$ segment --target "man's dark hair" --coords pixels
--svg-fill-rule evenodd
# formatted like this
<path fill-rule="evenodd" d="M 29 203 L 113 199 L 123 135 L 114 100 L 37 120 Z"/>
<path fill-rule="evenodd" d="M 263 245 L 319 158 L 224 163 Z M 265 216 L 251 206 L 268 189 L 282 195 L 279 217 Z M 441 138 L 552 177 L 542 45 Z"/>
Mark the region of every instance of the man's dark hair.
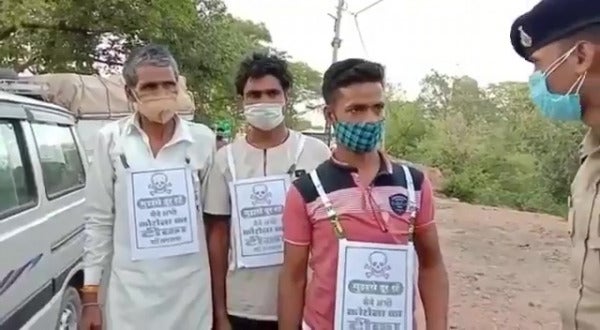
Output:
<path fill-rule="evenodd" d="M 241 62 L 235 81 L 235 87 L 238 95 L 243 95 L 244 88 L 249 78 L 259 79 L 271 74 L 279 81 L 284 92 L 287 92 L 292 86 L 293 82 L 293 78 L 289 70 L 287 61 L 275 55 L 259 52 L 255 52 Z"/>
<path fill-rule="evenodd" d="M 322 88 L 322 94 L 326 104 L 331 104 L 334 99 L 335 93 L 341 88 L 347 87 L 354 84 L 361 83 L 379 82 L 383 85 L 385 77 L 385 71 L 382 65 L 378 63 L 368 61 L 363 59 L 352 58 L 341 61 L 332 64 L 324 74 Z"/>
<path fill-rule="evenodd" d="M 594 25 L 589 25 L 579 30 L 578 30 L 571 34 L 562 41 L 563 48 L 567 50 L 572 47 L 578 42 L 582 40 L 588 41 L 597 45 L 600 45 L 600 24 L 592 24 Z"/>

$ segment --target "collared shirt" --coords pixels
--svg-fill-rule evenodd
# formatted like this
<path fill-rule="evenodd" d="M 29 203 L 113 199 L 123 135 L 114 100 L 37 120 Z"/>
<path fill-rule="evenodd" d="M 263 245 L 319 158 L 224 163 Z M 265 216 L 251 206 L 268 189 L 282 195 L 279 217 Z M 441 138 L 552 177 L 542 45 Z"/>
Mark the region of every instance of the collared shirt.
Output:
<path fill-rule="evenodd" d="M 562 317 L 563 329 L 592 330 L 598 329 L 600 322 L 600 173 L 600 138 L 598 133 L 590 129 L 583 141 L 581 147 L 581 165 L 572 183 L 568 217 L 568 223 L 572 246 L 570 263 L 575 285 L 565 293 L 564 304 L 562 311 Z"/>
<path fill-rule="evenodd" d="M 240 269 L 229 272 L 227 279 L 227 307 L 229 313 L 236 316 L 258 320 L 277 320 L 277 286 L 280 266 L 246 269 Z M 238 137 L 231 144 L 237 180 L 285 174 L 293 163 L 297 151 L 301 133 L 290 130 L 290 134 L 286 141 L 280 145 L 269 149 L 259 149 L 247 142 L 245 136 Z M 210 193 L 206 198 L 205 213 L 215 215 L 232 215 L 230 192 L 228 185 L 232 178 L 227 159 L 227 148 L 221 148 L 217 153 L 214 165 L 208 179 Z M 306 135 L 305 144 L 297 164 L 295 176 L 312 170 L 331 156 L 328 148 L 322 141 Z"/>
<path fill-rule="evenodd" d="M 382 166 L 372 184 L 365 188 L 361 186 L 357 170 L 332 158 L 318 167 L 317 172 L 324 189 L 337 213 L 348 240 L 355 241 L 394 244 L 403 244 L 407 242 L 410 217 L 406 209 L 407 193 L 406 179 L 400 165 L 391 162 L 382 155 Z M 310 255 L 309 266 L 312 271 L 312 276 L 307 288 L 304 311 L 304 321 L 312 329 L 332 329 L 334 320 L 338 241 L 324 206 L 309 176 L 304 176 L 294 182 L 292 187 L 288 193 L 284 211 L 284 241 L 290 244 L 305 246 L 310 245 Z M 409 167 L 413 178 L 419 207 L 415 224 L 416 232 L 434 223 L 434 202 L 431 185 L 425 174 L 413 167 Z"/>
<path fill-rule="evenodd" d="M 211 130 L 206 126 L 185 121 L 177 117 L 175 130 L 172 138 L 154 157 L 151 150 L 148 137 L 140 127 L 138 117 L 134 115 L 111 123 L 101 128 L 97 136 L 93 159 L 90 167 L 86 192 L 85 230 L 86 236 L 84 247 L 84 282 L 89 285 L 96 285 L 100 283 L 103 271 L 110 265 L 126 269 L 133 266 L 130 256 L 130 239 L 128 225 L 128 209 L 122 164 L 119 155 L 123 152 L 129 166 L 134 169 L 143 166 L 165 166 L 174 165 L 179 166 L 185 164 L 185 158 L 189 157 L 191 166 L 198 172 L 201 186 L 205 188 L 204 181 L 212 163 L 215 151 L 215 137 Z M 189 263 L 184 256 L 160 259 L 166 268 L 176 267 L 181 263 Z M 147 266 L 149 270 L 158 263 L 155 259 L 135 263 L 136 270 Z M 203 264 L 206 256 L 196 256 L 198 267 L 209 267 Z M 205 237 L 200 235 L 200 244 L 205 244 Z"/>

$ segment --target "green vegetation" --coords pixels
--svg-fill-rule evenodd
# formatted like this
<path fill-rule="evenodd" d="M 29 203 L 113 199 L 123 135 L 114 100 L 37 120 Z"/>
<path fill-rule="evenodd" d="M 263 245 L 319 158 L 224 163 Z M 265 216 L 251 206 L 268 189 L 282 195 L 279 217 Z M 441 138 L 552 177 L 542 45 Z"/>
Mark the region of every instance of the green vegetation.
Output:
<path fill-rule="evenodd" d="M 270 47 L 271 38 L 270 33 L 264 25 L 232 17 L 221 0 L 113 0 L 95 1 L 73 0 L 7 0 L 0 2 L 0 67 L 12 67 L 18 72 L 28 71 L 33 73 L 70 72 L 89 74 L 118 70 L 131 49 L 148 42 L 152 42 L 167 45 L 177 59 L 197 102 L 198 111 L 196 120 L 212 126 L 216 121 L 226 119 L 234 125 L 233 132 L 239 124 L 240 114 L 237 110 L 236 96 L 233 86 L 233 81 L 238 64 L 243 57 L 254 50 L 272 51 L 289 58 L 286 53 Z M 288 122 L 306 128 L 308 123 L 296 117 L 292 107 L 309 100 L 319 93 L 321 74 L 304 63 L 292 61 L 291 68 L 296 78 L 296 82 Z"/>
<path fill-rule="evenodd" d="M 400 158 L 438 168 L 445 175 L 443 193 L 466 202 L 497 206 L 506 206 L 522 210 L 550 213 L 560 215 L 565 213 L 570 184 L 578 166 L 578 146 L 585 132 L 581 124 L 574 123 L 570 124 L 551 122 L 541 117 L 529 100 L 527 85 L 523 83 L 505 82 L 484 89 L 479 87 L 476 81 L 468 77 L 450 77 L 433 72 L 423 79 L 421 93 L 416 101 L 393 100 L 387 109 L 386 147 L 389 153 Z"/>
<path fill-rule="evenodd" d="M 470 77 L 450 77 L 434 72 L 423 80 L 420 97 L 412 103 L 390 95 L 386 146 L 392 155 L 441 169 L 445 177 L 444 193 L 464 201 L 558 214 L 564 211 L 571 179 L 577 167 L 577 150 L 584 131 L 581 125 L 554 123 L 540 118 L 528 99 L 527 85 L 508 82 L 482 89 Z M 240 119 L 233 86 L 234 73 L 241 58 L 252 50 L 265 49 L 286 55 L 270 46 L 271 35 L 264 25 L 231 17 L 221 0 L 114 0 L 94 1 L 72 0 L 5 0 L 0 3 L 0 67 L 9 66 L 20 72 L 44 73 L 49 72 L 74 72 L 88 74 L 118 70 L 126 54 L 135 46 L 149 42 L 167 44 L 178 60 L 198 103 L 197 120 L 212 126 L 223 120 L 230 122 L 234 132 Z M 294 62 L 290 65 L 297 80 L 291 106 L 306 104 L 318 96 L 321 75 L 304 63 Z M 310 128 L 310 124 L 298 118 L 292 109 L 286 121 L 298 129 Z"/>

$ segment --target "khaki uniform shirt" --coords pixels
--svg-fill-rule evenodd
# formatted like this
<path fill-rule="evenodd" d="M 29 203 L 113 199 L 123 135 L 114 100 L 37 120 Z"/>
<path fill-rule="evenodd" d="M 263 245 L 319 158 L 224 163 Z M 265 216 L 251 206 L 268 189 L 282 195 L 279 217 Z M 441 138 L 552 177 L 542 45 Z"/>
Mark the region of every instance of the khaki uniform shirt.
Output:
<path fill-rule="evenodd" d="M 235 316 L 257 320 L 277 320 L 277 294 L 280 266 L 246 269 L 239 269 L 229 272 L 226 287 L 227 295 L 228 313 Z M 232 143 L 235 171 L 237 180 L 274 175 L 286 174 L 295 159 L 301 134 L 291 130 L 288 139 L 281 145 L 268 149 L 259 149 L 247 143 L 244 136 L 238 137 Z M 204 212 L 213 215 L 232 215 L 229 185 L 232 179 L 231 172 L 228 167 L 227 154 L 227 148 L 221 148 L 216 155 L 214 165 L 209 174 L 207 186 L 208 190 L 205 201 Z M 331 153 L 327 146 L 321 141 L 309 136 L 305 136 L 304 148 L 296 166 L 296 173 L 304 172 L 308 173 L 330 157 Z"/>
<path fill-rule="evenodd" d="M 600 135 L 590 130 L 584 139 L 582 146 L 582 162 L 571 187 L 571 196 L 569 204 L 568 222 L 572 245 L 571 266 L 572 272 L 575 277 L 575 284 L 569 292 L 562 313 L 563 330 L 600 330 L 600 196 L 599 192 L 600 174 Z"/>

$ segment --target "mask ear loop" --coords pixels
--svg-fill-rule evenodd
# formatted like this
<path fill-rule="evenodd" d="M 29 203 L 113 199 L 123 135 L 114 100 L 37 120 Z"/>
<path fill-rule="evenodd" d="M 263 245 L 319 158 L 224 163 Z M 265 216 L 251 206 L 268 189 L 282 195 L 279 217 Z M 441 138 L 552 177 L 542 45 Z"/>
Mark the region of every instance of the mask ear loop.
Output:
<path fill-rule="evenodd" d="M 577 94 L 580 92 L 580 88 L 581 89 L 587 75 L 587 71 L 580 75 L 571 87 L 567 93 L 567 95 L 572 93 Z"/>
<path fill-rule="evenodd" d="M 136 103 L 141 104 L 142 102 L 140 98 L 139 97 L 138 93 L 136 91 L 130 90 L 131 95 L 132 95 L 135 102 Z"/>
<path fill-rule="evenodd" d="M 544 76 L 547 77 L 565 62 L 568 57 L 574 52 L 578 45 L 575 45 L 569 50 L 561 56 L 559 57 L 549 65 L 547 70 L 544 72 Z"/>

